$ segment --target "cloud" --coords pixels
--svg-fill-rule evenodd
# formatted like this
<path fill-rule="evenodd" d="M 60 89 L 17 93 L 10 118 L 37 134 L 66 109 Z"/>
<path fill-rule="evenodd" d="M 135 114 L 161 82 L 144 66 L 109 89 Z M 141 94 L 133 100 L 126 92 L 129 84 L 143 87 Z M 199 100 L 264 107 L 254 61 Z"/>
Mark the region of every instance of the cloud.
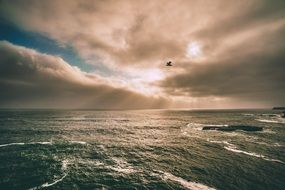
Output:
<path fill-rule="evenodd" d="M 185 50 L 189 41 L 193 40 L 193 37 L 204 37 L 215 30 L 217 34 L 225 30 L 232 31 L 224 28 L 237 28 L 232 24 L 233 22 L 241 23 L 251 17 L 250 12 L 257 1 L 255 1 L 251 4 L 246 1 L 235 2 L 215 1 L 188 1 L 184 0 L 170 1 L 165 0 L 157 1 L 131 1 L 127 0 L 119 1 L 110 0 L 104 1 L 76 0 L 54 0 L 46 1 L 28 0 L 24 2 L 19 0 L 1 0 L 1 8 L 2 16 L 27 30 L 35 31 L 48 36 L 62 43 L 72 44 L 83 57 L 88 58 L 95 54 L 107 65 L 124 66 L 149 66 L 156 65 L 167 59 L 171 59 L 176 60 L 185 58 Z M 258 14 L 260 9 L 264 8 L 266 5 L 256 8 L 255 13 Z M 228 10 L 222 13 L 220 9 Z M 208 30 L 208 26 L 214 27 L 212 29 Z M 235 15 L 244 15 L 244 17 Z"/>
<path fill-rule="evenodd" d="M 285 4 L 284 0 L 251 0 L 232 1 L 220 0 L 213 1 L 209 0 L 200 1 L 182 0 L 170 1 L 166 0 L 154 1 L 136 0 L 138 1 L 126 0 L 119 1 L 111 0 L 102 1 L 84 0 L 51 0 L 47 1 L 27 0 L 0 0 L 0 17 L 27 31 L 37 32 L 50 38 L 63 45 L 72 46 L 87 63 L 94 64 L 100 69 L 96 73 L 103 73 L 104 68 L 107 68 L 110 81 L 119 80 L 136 90 L 141 84 L 142 92 L 149 88 L 151 93 L 157 92 L 178 100 L 189 101 L 191 104 L 183 103 L 184 106 L 192 105 L 191 101 L 202 101 L 198 104 L 211 106 L 208 100 L 232 100 L 222 105 L 238 105 L 242 102 L 246 103 L 253 102 L 249 105 L 269 106 L 285 103 L 282 97 L 284 97 L 283 74 L 285 70 L 282 60 L 284 60 Z M 201 59 L 192 59 L 187 56 L 186 50 L 189 43 L 197 43 L 201 48 Z M 164 63 L 171 59 L 175 65 L 171 68 L 164 68 Z M 91 83 L 103 80 L 99 75 L 92 75 Z M 85 72 L 83 79 L 85 85 L 90 82 Z M 157 77 L 148 77 L 159 73 L 161 82 L 157 82 Z M 78 78 L 82 78 L 82 71 L 77 78 L 77 82 L 82 83 Z M 70 78 L 69 71 L 64 76 Z M 74 73 L 76 69 L 72 68 L 70 73 Z M 115 85 L 111 81 L 109 86 Z M 147 76 L 149 80 L 145 84 Z M 76 79 L 71 77 L 71 81 Z M 217 106 L 213 102 L 212 106 Z"/>
<path fill-rule="evenodd" d="M 180 73 L 176 73 L 159 82 L 159 84 L 165 91 L 165 92 L 174 96 L 179 96 L 201 98 L 210 97 L 230 98 L 241 103 L 245 101 L 249 104 L 249 107 L 254 104 L 259 103 L 259 106 L 268 106 L 281 105 L 285 104 L 284 96 L 285 98 L 285 74 L 284 76 L 285 66 L 284 62 L 285 58 L 285 39 L 279 38 L 276 32 L 274 36 L 263 41 L 264 44 L 261 47 L 257 45 L 255 46 L 250 43 L 244 43 L 232 48 L 228 49 L 228 51 L 231 56 L 225 56 L 224 58 L 214 59 L 209 61 L 196 63 L 194 62 L 182 62 L 177 64 L 186 65 Z M 271 51 L 270 42 L 275 42 L 274 46 L 275 48 L 279 46 L 278 50 Z M 285 31 L 280 31 L 279 35 L 283 35 Z M 266 43 L 270 44 L 266 48 Z"/>
<path fill-rule="evenodd" d="M 122 88 L 115 87 L 110 83 L 107 82 L 102 78 L 93 74 L 84 73 L 77 68 L 71 66 L 59 57 L 49 55 L 40 53 L 34 50 L 14 45 L 5 41 L 0 41 L 0 103 L 0 107 L 18 107 L 41 108 L 88 108 L 121 109 L 152 108 L 159 108 L 164 107 L 168 104 L 167 100 L 160 97 L 150 97 Z"/>

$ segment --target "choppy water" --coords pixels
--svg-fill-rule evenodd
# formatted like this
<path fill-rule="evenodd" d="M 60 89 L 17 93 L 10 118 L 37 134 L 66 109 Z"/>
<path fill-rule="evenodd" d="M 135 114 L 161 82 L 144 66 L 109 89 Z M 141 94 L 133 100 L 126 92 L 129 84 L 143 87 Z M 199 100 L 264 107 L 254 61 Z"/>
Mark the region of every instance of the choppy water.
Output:
<path fill-rule="evenodd" d="M 265 110 L 183 111 L 150 110 L 138 111 L 102 111 L 18 110 L 1 110 L 0 115 L 0 189 L 6 190 L 17 189 L 58 189 L 62 190 L 85 189 L 197 189 L 285 189 L 285 120 L 279 116 L 277 111 Z M 215 125 L 228 125 L 239 124 L 265 127 L 263 132 L 241 132 L 204 131 L 200 129 L 206 124 Z"/>

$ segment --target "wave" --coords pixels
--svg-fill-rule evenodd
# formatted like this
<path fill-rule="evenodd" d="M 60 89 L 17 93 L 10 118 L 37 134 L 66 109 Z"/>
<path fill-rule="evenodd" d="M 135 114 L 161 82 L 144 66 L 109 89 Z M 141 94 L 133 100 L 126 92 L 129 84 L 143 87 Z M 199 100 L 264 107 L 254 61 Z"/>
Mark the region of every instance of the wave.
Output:
<path fill-rule="evenodd" d="M 170 173 L 161 171 L 154 171 L 156 172 L 152 174 L 156 176 L 158 175 L 164 180 L 170 180 L 178 183 L 182 186 L 187 189 L 194 190 L 215 190 L 215 188 L 210 187 L 200 183 L 196 182 L 194 182 L 188 181 L 180 177 L 174 175 Z"/>
<path fill-rule="evenodd" d="M 25 143 L 19 142 L 21 143 L 15 143 L 1 144 L 0 147 L 12 146 L 19 145 L 32 145 L 36 144 L 47 145 L 52 145 L 52 142 L 33 142 Z"/>
<path fill-rule="evenodd" d="M 43 188 L 49 187 L 54 185 L 62 181 L 68 174 L 66 171 L 69 164 L 69 160 L 64 160 L 62 161 L 62 165 L 61 169 L 64 175 L 61 177 L 52 182 L 51 183 L 47 182 L 39 186 L 28 189 L 30 190 L 37 190 Z"/>
<path fill-rule="evenodd" d="M 261 114 L 261 116 L 274 117 L 280 117 L 280 114 Z"/>
<path fill-rule="evenodd" d="M 106 166 L 106 168 L 113 170 L 120 173 L 128 174 L 135 173 L 136 171 L 128 162 L 120 158 L 110 158 L 115 162 L 115 166 Z"/>
<path fill-rule="evenodd" d="M 55 182 L 49 183 L 48 182 L 43 184 L 43 185 L 40 186 L 43 187 L 49 187 L 54 185 L 62 181 L 67 175 L 66 172 L 60 179 L 53 181 Z"/>
<path fill-rule="evenodd" d="M 273 120 L 271 119 L 256 119 L 256 121 L 258 121 L 266 123 L 281 123 L 281 124 L 285 123 L 285 120 L 280 118 L 280 119 Z"/>
<path fill-rule="evenodd" d="M 125 174 L 130 174 L 138 172 L 142 172 L 142 169 L 138 168 L 134 168 L 133 166 L 123 159 L 122 158 L 112 157 L 111 159 L 114 163 L 114 165 L 110 166 L 103 163 L 99 161 L 87 161 L 83 160 L 79 163 L 95 165 L 97 166 L 101 166 L 105 168 L 113 170 L 113 171 Z M 153 170 L 155 171 L 150 172 L 150 175 L 161 178 L 164 180 L 170 180 L 178 183 L 182 186 L 187 189 L 194 190 L 215 190 L 215 188 L 210 187 L 200 183 L 188 181 L 180 177 L 178 177 L 170 173 L 157 170 Z"/>
<path fill-rule="evenodd" d="M 204 126 L 215 127 L 227 127 L 230 125 L 226 124 L 208 124 L 194 123 L 189 123 L 188 122 L 187 127 L 190 127 L 197 130 L 202 130 Z"/>
<path fill-rule="evenodd" d="M 262 158 L 264 160 L 269 161 L 276 162 L 280 163 L 285 164 L 283 161 L 276 159 L 268 158 L 268 157 L 261 154 L 256 153 L 252 152 L 248 152 L 243 150 L 238 149 L 237 146 L 226 141 L 215 141 L 207 139 L 208 142 L 211 142 L 219 144 L 224 144 L 227 146 L 224 146 L 225 149 L 232 152 L 244 154 L 250 156 L 256 157 L 258 158 Z"/>
<path fill-rule="evenodd" d="M 251 117 L 256 115 L 254 114 L 249 113 L 245 113 L 241 115 L 246 116 L 250 116 Z"/>
<path fill-rule="evenodd" d="M 277 143 L 271 143 L 256 141 L 252 141 L 252 143 L 263 145 L 273 147 L 282 147 L 282 145 L 276 142 Z"/>

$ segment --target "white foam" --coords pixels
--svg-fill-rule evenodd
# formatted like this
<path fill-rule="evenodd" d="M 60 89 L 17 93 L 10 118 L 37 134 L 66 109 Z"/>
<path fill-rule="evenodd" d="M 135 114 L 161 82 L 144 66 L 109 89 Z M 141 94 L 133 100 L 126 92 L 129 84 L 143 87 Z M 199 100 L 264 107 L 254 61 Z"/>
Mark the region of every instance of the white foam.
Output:
<path fill-rule="evenodd" d="M 284 165 L 284 162 L 280 160 L 276 159 L 269 158 L 261 154 L 256 153 L 252 152 L 249 152 L 237 149 L 237 147 L 233 144 L 230 143 L 226 141 L 216 141 L 207 139 L 208 142 L 211 142 L 219 144 L 224 144 L 227 146 L 224 146 L 225 149 L 232 152 L 244 154 L 246 155 L 255 157 L 264 159 L 265 160 L 269 161 L 283 163 Z M 277 145 L 278 147 L 279 144 L 274 143 L 274 145 Z"/>
<path fill-rule="evenodd" d="M 161 174 L 160 177 L 162 177 L 163 180 L 169 180 L 174 181 L 178 183 L 185 188 L 191 190 L 215 190 L 215 188 L 210 187 L 200 183 L 188 181 L 180 177 L 178 177 L 172 174 L 167 172 L 157 171 L 157 172 Z M 155 176 L 159 175 L 155 173 L 154 173 Z"/>
<path fill-rule="evenodd" d="M 61 168 L 64 172 L 66 170 L 68 165 L 69 165 L 69 160 L 65 159 L 67 160 L 63 160 L 62 163 L 62 168 Z"/>
<path fill-rule="evenodd" d="M 278 143 L 273 143 L 272 146 L 278 147 L 282 147 L 282 145 Z"/>
<path fill-rule="evenodd" d="M 219 141 L 211 140 L 207 139 L 208 143 L 209 142 L 220 144 L 222 144 L 233 145 L 229 143 L 230 142 L 224 141 Z"/>
<path fill-rule="evenodd" d="M 46 145 L 50 145 L 53 143 L 51 142 L 34 142 L 24 143 L 20 142 L 22 143 L 13 143 L 5 144 L 1 144 L 0 147 L 10 146 L 19 145 L 26 145 L 37 144 Z"/>
<path fill-rule="evenodd" d="M 195 123 L 189 123 L 188 122 L 187 127 L 190 127 L 197 130 L 202 130 L 203 124 Z"/>
<path fill-rule="evenodd" d="M 236 146 L 231 144 L 232 145 L 226 146 L 224 146 L 225 149 L 236 153 L 240 153 L 251 156 L 259 158 L 262 158 L 264 160 L 269 161 L 283 163 L 284 165 L 284 162 L 280 160 L 276 159 L 272 159 L 265 156 L 264 155 L 252 152 L 249 152 L 237 149 L 237 147 Z"/>
<path fill-rule="evenodd" d="M 78 162 L 79 163 L 87 165 L 95 166 L 99 167 L 97 166 L 104 166 L 105 164 L 104 163 L 97 160 L 92 160 L 86 159 L 88 160 L 84 159 L 79 159 Z"/>
<path fill-rule="evenodd" d="M 10 146 L 17 145 L 25 145 L 25 143 L 10 143 L 8 144 L 1 144 L 0 147 Z"/>
<path fill-rule="evenodd" d="M 204 124 L 204 126 L 215 127 L 227 127 L 230 125 L 224 124 Z"/>
<path fill-rule="evenodd" d="M 99 148 L 106 152 L 107 150 L 105 146 L 103 145 L 98 145 Z"/>
<path fill-rule="evenodd" d="M 43 188 L 52 186 L 62 181 L 67 175 L 66 171 L 69 164 L 69 160 L 65 159 L 67 160 L 63 160 L 62 163 L 62 165 L 61 170 L 62 170 L 64 174 L 61 178 L 57 179 L 54 181 L 50 183 L 47 182 L 39 186 L 32 188 L 28 189 L 31 190 L 35 190 Z"/>
<path fill-rule="evenodd" d="M 266 123 L 282 123 L 280 124 L 285 123 L 285 120 L 283 119 L 278 119 L 274 120 L 270 119 L 271 120 L 267 119 L 256 119 L 256 121 L 258 121 Z"/>
<path fill-rule="evenodd" d="M 248 116 L 254 116 L 255 114 L 248 113 L 245 113 L 241 115 Z"/>
<path fill-rule="evenodd" d="M 53 181 L 55 182 L 49 183 L 48 182 L 41 185 L 41 187 L 49 187 L 54 185 L 62 181 L 67 175 L 67 173 L 65 173 L 60 179 Z"/>
<path fill-rule="evenodd" d="M 69 141 L 70 143 L 75 144 L 80 144 L 84 145 L 88 143 L 87 142 L 81 141 Z"/>
<path fill-rule="evenodd" d="M 114 166 L 106 166 L 106 168 L 108 168 L 120 173 L 128 174 L 135 173 L 136 171 L 129 163 L 124 160 L 120 158 L 112 158 L 112 160 L 117 164 Z"/>
<path fill-rule="evenodd" d="M 282 145 L 278 143 L 270 143 L 272 144 L 269 143 L 257 141 L 253 141 L 253 143 L 254 143 L 267 146 L 274 147 L 282 147 Z"/>
<path fill-rule="evenodd" d="M 189 123 L 188 122 L 187 127 L 190 127 L 196 130 L 202 131 L 200 130 L 204 129 L 202 128 L 206 126 L 213 127 L 227 127 L 230 125 L 224 124 L 208 124 L 194 123 Z"/>

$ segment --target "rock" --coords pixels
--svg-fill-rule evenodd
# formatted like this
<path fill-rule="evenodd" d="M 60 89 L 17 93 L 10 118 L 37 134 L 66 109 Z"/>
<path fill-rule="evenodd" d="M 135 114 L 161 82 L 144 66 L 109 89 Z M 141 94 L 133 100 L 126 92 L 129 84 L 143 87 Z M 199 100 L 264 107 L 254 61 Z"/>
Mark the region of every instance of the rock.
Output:
<path fill-rule="evenodd" d="M 273 110 L 285 110 L 285 107 L 273 107 Z"/>
<path fill-rule="evenodd" d="M 224 126 L 220 127 L 216 126 L 205 126 L 201 129 L 204 130 L 213 130 L 229 132 L 239 130 L 251 132 L 260 131 L 264 130 L 263 129 L 262 127 L 255 126 L 239 125 L 231 125 L 229 126 Z"/>

